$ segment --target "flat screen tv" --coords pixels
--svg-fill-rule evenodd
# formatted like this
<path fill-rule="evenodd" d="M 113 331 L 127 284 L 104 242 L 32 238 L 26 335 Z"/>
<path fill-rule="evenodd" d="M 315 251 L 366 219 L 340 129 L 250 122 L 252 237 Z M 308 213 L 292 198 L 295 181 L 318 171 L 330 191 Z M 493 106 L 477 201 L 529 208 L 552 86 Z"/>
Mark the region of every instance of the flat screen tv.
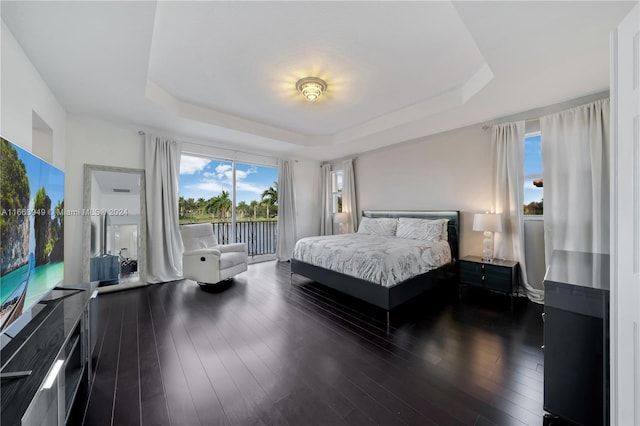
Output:
<path fill-rule="evenodd" d="M 1 149 L 0 158 L 0 333 L 10 336 L 30 318 L 32 308 L 57 285 L 62 283 L 64 274 L 64 173 L 41 159 L 3 138 L 0 138 Z"/>

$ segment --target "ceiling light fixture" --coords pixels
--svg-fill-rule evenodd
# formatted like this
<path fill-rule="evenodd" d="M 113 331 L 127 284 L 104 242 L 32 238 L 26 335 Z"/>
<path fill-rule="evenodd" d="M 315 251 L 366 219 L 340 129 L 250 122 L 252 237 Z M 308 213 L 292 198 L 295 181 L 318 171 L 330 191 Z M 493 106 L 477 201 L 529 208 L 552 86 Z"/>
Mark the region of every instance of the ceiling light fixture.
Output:
<path fill-rule="evenodd" d="M 306 77 L 297 81 L 296 88 L 307 100 L 312 101 L 316 101 L 321 94 L 326 90 L 327 86 L 326 82 L 320 78 L 314 77 Z"/>

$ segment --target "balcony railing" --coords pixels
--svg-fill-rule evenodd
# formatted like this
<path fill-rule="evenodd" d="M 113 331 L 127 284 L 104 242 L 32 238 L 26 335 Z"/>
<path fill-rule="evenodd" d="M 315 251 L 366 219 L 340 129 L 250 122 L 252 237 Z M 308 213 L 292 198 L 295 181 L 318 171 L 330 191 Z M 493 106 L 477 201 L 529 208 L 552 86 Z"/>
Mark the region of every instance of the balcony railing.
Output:
<path fill-rule="evenodd" d="M 235 223 L 235 241 L 238 242 L 246 243 L 248 247 L 248 254 L 252 256 L 268 254 L 275 254 L 277 231 L 277 221 L 240 221 Z M 232 229 L 232 223 L 230 222 L 214 222 L 212 225 L 219 244 L 228 244 L 230 241 L 230 237 Z"/>

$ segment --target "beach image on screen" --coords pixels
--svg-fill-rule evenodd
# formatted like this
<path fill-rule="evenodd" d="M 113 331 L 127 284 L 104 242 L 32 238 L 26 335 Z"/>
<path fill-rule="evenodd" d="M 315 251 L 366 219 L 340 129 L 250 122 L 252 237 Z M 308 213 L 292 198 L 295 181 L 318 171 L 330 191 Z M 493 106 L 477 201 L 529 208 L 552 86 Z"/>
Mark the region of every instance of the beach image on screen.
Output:
<path fill-rule="evenodd" d="M 64 251 L 64 200 L 64 173 L 46 162 L 5 139 L 0 138 L 0 295 L 0 330 L 3 330 L 41 299 L 55 286 L 62 282 L 64 273 L 63 255 Z"/>

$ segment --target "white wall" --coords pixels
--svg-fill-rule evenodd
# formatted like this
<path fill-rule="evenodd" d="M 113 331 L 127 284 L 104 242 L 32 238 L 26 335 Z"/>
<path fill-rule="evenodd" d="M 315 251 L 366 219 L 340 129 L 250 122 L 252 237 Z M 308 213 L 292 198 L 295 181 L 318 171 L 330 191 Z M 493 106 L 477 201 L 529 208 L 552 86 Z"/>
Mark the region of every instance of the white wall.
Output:
<path fill-rule="evenodd" d="M 427 137 L 359 155 L 354 164 L 359 210 L 373 209 L 448 210 L 461 210 L 461 220 L 460 256 L 481 254 L 483 233 L 472 231 L 473 213 L 491 210 L 492 194 L 492 165 L 490 131 L 482 129 L 482 125 L 476 125 Z"/>
<path fill-rule="evenodd" d="M 300 238 L 319 235 L 320 229 L 320 162 L 312 160 L 295 160 L 293 169 L 296 203 L 296 235 L 298 239 Z"/>
<path fill-rule="evenodd" d="M 53 165 L 64 171 L 65 167 L 66 125 L 66 112 L 28 58 L 4 22 L 1 21 L 1 81 L 0 94 L 1 102 L 0 125 L 1 133 L 3 137 L 26 150 L 33 153 L 33 122 L 32 113 L 36 112 L 53 132 L 53 152 L 52 161 Z"/>
<path fill-rule="evenodd" d="M 83 184 L 84 164 L 91 164 L 139 169 L 144 169 L 142 137 L 138 133 L 138 128 L 130 126 L 118 125 L 103 120 L 69 115 L 67 131 L 67 148 L 65 196 L 65 209 L 83 209 Z M 66 283 L 80 282 L 82 278 L 82 226 L 83 218 L 79 216 L 66 216 L 65 221 L 65 279 Z"/>

